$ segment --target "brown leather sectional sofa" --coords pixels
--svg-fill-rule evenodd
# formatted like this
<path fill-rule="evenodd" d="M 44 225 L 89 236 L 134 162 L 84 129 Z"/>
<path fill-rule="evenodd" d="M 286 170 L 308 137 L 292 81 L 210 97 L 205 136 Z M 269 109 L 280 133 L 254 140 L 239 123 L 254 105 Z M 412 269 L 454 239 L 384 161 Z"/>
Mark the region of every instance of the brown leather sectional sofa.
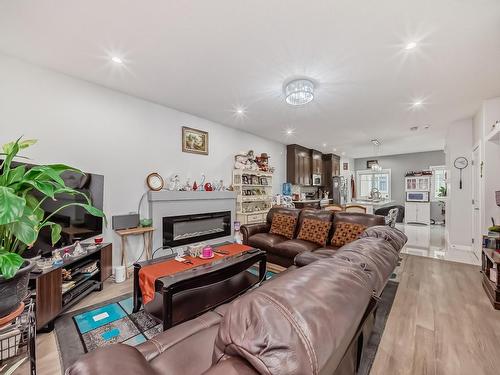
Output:
<path fill-rule="evenodd" d="M 168 330 L 134 348 L 123 344 L 115 344 L 95 351 L 83 357 L 66 371 L 66 375 L 140 375 L 179 374 L 187 375 L 212 374 L 230 375 L 271 374 L 294 374 L 298 375 L 317 374 L 354 375 L 358 367 L 373 324 L 377 297 L 382 291 L 399 258 L 399 252 L 406 241 L 406 236 L 396 229 L 384 226 L 374 226 L 366 230 L 359 239 L 336 250 L 324 250 L 323 255 L 315 258 L 309 256 L 307 266 L 295 266 L 241 296 L 232 302 Z"/>
<path fill-rule="evenodd" d="M 243 243 L 258 248 L 267 252 L 267 261 L 284 267 L 288 267 L 294 264 L 294 258 L 299 254 L 319 251 L 320 255 L 325 250 L 335 250 L 339 247 L 328 245 L 323 247 L 311 242 L 303 240 L 297 238 L 300 228 L 304 219 L 309 218 L 324 221 L 332 222 L 332 228 L 330 231 L 327 242 L 329 244 L 334 233 L 337 222 L 344 222 L 360 224 L 364 225 L 368 227 L 385 224 L 385 218 L 382 216 L 359 213 L 338 212 L 334 214 L 332 211 L 307 209 L 295 209 L 274 207 L 270 210 L 267 216 L 266 223 L 258 224 L 250 224 L 241 226 L 241 232 L 243 236 Z M 269 233 L 274 214 L 281 214 L 291 215 L 297 217 L 297 222 L 293 239 L 288 239 L 280 235 Z"/>

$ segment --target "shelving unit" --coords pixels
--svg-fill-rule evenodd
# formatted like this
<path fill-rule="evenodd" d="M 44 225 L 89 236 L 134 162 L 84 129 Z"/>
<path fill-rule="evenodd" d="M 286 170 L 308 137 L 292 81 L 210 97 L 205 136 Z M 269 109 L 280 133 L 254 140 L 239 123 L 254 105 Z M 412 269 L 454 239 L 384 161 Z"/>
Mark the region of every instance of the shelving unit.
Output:
<path fill-rule="evenodd" d="M 233 172 L 233 187 L 237 195 L 236 219 L 242 224 L 247 224 L 265 222 L 267 214 L 272 205 L 272 173 L 252 170 L 243 170 L 235 169 Z"/>

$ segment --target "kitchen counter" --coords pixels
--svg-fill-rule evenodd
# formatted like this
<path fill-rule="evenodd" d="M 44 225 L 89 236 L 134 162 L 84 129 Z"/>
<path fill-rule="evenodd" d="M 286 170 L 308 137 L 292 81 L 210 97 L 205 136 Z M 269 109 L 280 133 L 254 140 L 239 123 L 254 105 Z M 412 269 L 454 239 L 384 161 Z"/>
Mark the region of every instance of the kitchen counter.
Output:
<path fill-rule="evenodd" d="M 387 206 L 396 204 L 395 200 L 384 199 L 379 201 L 366 200 L 360 199 L 353 199 L 350 204 L 354 204 L 363 206 L 367 209 L 366 213 L 372 214 L 378 209 Z"/>

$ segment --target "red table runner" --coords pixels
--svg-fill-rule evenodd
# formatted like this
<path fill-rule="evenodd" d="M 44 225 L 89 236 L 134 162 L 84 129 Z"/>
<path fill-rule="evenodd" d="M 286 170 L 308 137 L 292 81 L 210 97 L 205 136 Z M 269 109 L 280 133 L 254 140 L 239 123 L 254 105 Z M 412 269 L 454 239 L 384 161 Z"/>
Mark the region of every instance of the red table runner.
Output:
<path fill-rule="evenodd" d="M 218 250 L 228 252 L 228 255 L 222 254 L 214 253 L 214 257 L 210 259 L 195 258 L 190 256 L 185 256 L 184 258 L 189 260 L 194 264 L 185 264 L 172 259 L 162 262 L 142 267 L 139 271 L 139 285 L 141 289 L 143 305 L 154 299 L 155 289 L 155 281 L 159 278 L 188 270 L 202 265 L 211 263 L 225 257 L 235 256 L 253 248 L 249 246 L 240 244 L 229 244 L 216 247 L 215 249 Z"/>

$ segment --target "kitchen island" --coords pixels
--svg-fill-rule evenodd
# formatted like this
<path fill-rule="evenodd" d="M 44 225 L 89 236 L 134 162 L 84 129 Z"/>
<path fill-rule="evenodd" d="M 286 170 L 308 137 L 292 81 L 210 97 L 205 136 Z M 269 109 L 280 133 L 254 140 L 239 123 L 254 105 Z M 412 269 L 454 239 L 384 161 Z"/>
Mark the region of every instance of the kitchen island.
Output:
<path fill-rule="evenodd" d="M 353 199 L 350 204 L 353 204 L 362 206 L 366 208 L 366 213 L 369 214 L 373 214 L 377 209 L 388 206 L 395 205 L 396 201 L 388 199 L 377 200 L 363 199 Z"/>

